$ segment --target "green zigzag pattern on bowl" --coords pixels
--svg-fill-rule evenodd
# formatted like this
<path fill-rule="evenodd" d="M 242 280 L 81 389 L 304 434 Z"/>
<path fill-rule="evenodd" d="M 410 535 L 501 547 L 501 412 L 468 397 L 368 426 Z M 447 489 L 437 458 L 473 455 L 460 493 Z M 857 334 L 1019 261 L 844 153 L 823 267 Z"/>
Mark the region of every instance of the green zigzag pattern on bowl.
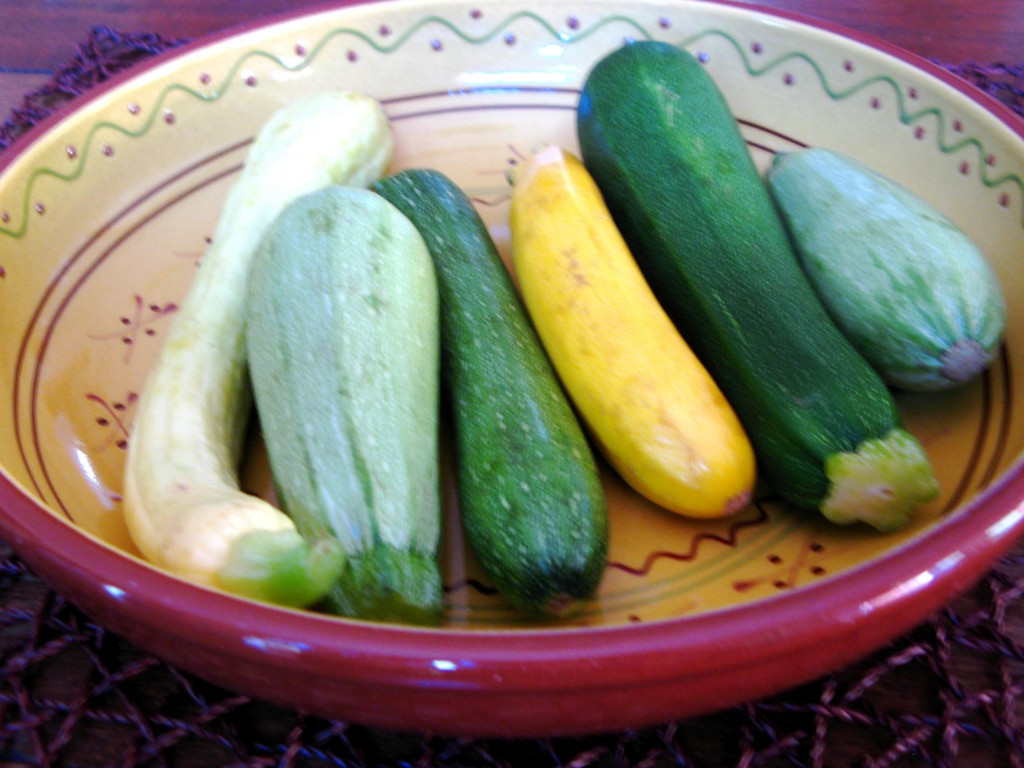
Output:
<path fill-rule="evenodd" d="M 326 32 L 298 65 L 289 65 L 282 58 L 265 51 L 256 50 L 243 53 L 229 69 L 222 90 L 205 93 L 181 83 L 171 83 L 161 93 L 144 123 L 136 131 L 109 121 L 96 122 L 88 131 L 74 171 L 65 174 L 50 167 L 36 168 L 29 176 L 21 201 L 20 223 L 13 228 L 0 226 L 0 234 L 19 240 L 27 232 L 32 191 L 40 178 L 51 177 L 70 183 L 82 175 L 89 157 L 95 152 L 95 135 L 102 129 L 112 130 L 132 139 L 146 135 L 157 120 L 162 106 L 172 92 L 182 92 L 201 101 L 214 102 L 220 99 L 234 83 L 241 68 L 252 59 L 263 58 L 269 60 L 285 71 L 299 71 L 313 63 L 318 55 L 333 39 L 345 36 L 359 40 L 379 53 L 388 54 L 400 49 L 416 34 L 428 26 L 435 25 L 447 30 L 471 45 L 487 43 L 506 33 L 515 22 L 525 20 L 534 22 L 553 38 L 568 45 L 584 40 L 613 24 L 623 24 L 634 29 L 639 37 L 650 39 L 657 37 L 635 20 L 623 15 L 609 15 L 595 22 L 583 32 L 565 33 L 534 12 L 521 11 L 510 15 L 486 32 L 474 35 L 465 32 L 454 22 L 435 15 L 426 15 L 387 45 L 376 42 L 371 35 L 357 29 L 339 28 Z M 736 52 L 750 77 L 759 78 L 775 71 L 788 62 L 799 60 L 811 65 L 824 92 L 834 101 L 845 100 L 877 83 L 890 87 L 897 101 L 900 121 L 908 127 L 932 115 L 938 124 L 937 147 L 943 154 L 950 154 L 972 146 L 978 153 L 979 179 L 990 189 L 1005 184 L 1015 185 L 1024 198 L 1024 180 L 1014 172 L 991 178 L 987 175 L 987 152 L 979 139 L 972 137 L 946 142 L 950 130 L 947 118 L 938 108 L 932 107 L 913 112 L 907 108 L 907 97 L 895 78 L 885 75 L 868 77 L 844 89 L 835 89 L 830 84 L 824 68 L 807 53 L 789 52 L 778 56 L 759 67 L 753 64 L 742 45 L 728 32 L 717 29 L 706 29 L 686 37 L 677 44 L 688 50 L 703 40 L 713 37 L 725 39 Z M 1024 206 L 1022 206 L 1022 225 L 1024 225 Z M 670 25 L 664 22 L 662 32 Z"/>
<path fill-rule="evenodd" d="M 834 101 L 843 101 L 879 83 L 890 88 L 896 100 L 900 123 L 910 127 L 930 116 L 935 118 L 937 129 L 937 145 L 942 154 L 952 154 L 972 146 L 978 153 L 979 178 L 987 187 L 992 188 L 1005 184 L 1014 184 L 1024 195 L 1024 179 L 1012 172 L 990 179 L 984 169 L 988 167 L 988 154 L 980 140 L 974 137 L 965 137 L 959 140 L 947 141 L 947 136 L 957 131 L 951 129 L 944 114 L 936 107 L 925 108 L 915 112 L 907 108 L 910 99 L 898 82 L 889 75 L 878 75 L 866 78 L 844 89 L 836 89 L 830 86 L 826 73 L 820 65 L 808 54 L 800 52 L 791 52 L 780 55 L 760 68 L 753 66 L 744 49 L 734 37 L 722 30 L 706 30 L 682 41 L 679 46 L 689 49 L 700 40 L 714 35 L 725 39 L 735 50 L 749 75 L 756 78 L 766 75 L 790 61 L 803 61 L 813 69 L 824 92 Z"/>

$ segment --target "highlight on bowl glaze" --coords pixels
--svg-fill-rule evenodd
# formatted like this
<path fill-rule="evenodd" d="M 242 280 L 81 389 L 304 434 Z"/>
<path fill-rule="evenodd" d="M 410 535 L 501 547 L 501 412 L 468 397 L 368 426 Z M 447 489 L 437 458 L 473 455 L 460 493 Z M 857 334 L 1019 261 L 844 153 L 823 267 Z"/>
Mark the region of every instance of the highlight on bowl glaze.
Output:
<path fill-rule="evenodd" d="M 886 536 L 863 528 L 840 528 L 786 507 L 764 488 L 738 516 L 720 521 L 686 520 L 647 503 L 607 470 L 604 475 L 611 513 L 610 552 L 600 594 L 567 627 L 633 628 L 736 610 L 770 612 L 775 601 L 831 582 L 857 579 L 879 561 L 891 562 L 966 513 L 965 504 L 1009 478 L 1024 442 L 1019 356 L 1024 348 L 1024 142 L 1020 123 L 925 63 L 785 16 L 718 3 L 619 3 L 603 0 L 558 4 L 455 2 L 358 5 L 299 16 L 187 48 L 106 89 L 41 131 L 0 169 L 0 408 L 0 466 L 7 486 L 114 551 L 136 556 L 121 517 L 121 473 L 134 410 L 146 373 L 208 244 L 225 195 L 259 126 L 282 103 L 315 90 L 342 87 L 363 90 L 383 102 L 397 133 L 396 169 L 427 165 L 449 174 L 475 201 L 504 257 L 508 251 L 506 171 L 542 143 L 557 143 L 575 150 L 574 112 L 583 76 L 599 56 L 634 39 L 663 39 L 692 50 L 722 87 L 759 167 L 766 168 L 774 153 L 813 144 L 852 153 L 914 190 L 957 222 L 985 251 L 1002 281 L 1009 309 L 1006 346 L 990 371 L 960 391 L 936 395 L 899 395 L 900 411 L 934 462 L 943 493 L 904 531 Z M 506 607 L 463 544 L 449 471 L 444 556 L 446 631 L 452 636 L 501 629 L 529 635 L 545 628 Z M 268 472 L 256 437 L 244 475 L 248 489 L 269 495 Z M 1020 526 L 1020 514 L 1006 510 L 990 539 L 999 545 Z"/>

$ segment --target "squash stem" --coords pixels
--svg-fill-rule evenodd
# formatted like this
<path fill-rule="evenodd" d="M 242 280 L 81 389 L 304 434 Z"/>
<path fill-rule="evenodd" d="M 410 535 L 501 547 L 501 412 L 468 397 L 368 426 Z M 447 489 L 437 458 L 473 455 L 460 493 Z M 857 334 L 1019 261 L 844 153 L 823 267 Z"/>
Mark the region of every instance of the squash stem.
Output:
<path fill-rule="evenodd" d="M 307 607 L 322 600 L 336 580 L 344 564 L 345 556 L 340 543 L 332 539 L 325 539 L 310 545 L 298 532 L 286 530 L 281 531 L 258 530 L 245 533 L 233 543 L 224 566 L 215 575 L 216 584 L 232 593 L 259 600 L 292 607 Z"/>
<path fill-rule="evenodd" d="M 423 625 L 435 625 L 441 622 L 443 607 L 443 586 L 436 556 L 416 551 L 393 548 L 385 544 L 377 544 L 373 548 L 348 556 L 339 577 L 326 597 L 326 607 L 329 612 L 356 618 Z"/>
<path fill-rule="evenodd" d="M 924 449 L 914 437 L 904 430 L 897 427 L 881 438 L 863 441 L 855 451 L 838 453 L 826 458 L 824 469 L 831 488 L 820 509 L 825 517 L 838 524 L 866 523 L 883 532 L 892 532 L 904 526 L 915 509 L 938 496 L 939 487 Z"/>
<path fill-rule="evenodd" d="M 959 339 L 943 353 L 940 360 L 942 364 L 941 372 L 943 377 L 951 382 L 962 383 L 969 381 L 984 371 L 991 364 L 992 356 L 983 345 L 973 339 Z"/>

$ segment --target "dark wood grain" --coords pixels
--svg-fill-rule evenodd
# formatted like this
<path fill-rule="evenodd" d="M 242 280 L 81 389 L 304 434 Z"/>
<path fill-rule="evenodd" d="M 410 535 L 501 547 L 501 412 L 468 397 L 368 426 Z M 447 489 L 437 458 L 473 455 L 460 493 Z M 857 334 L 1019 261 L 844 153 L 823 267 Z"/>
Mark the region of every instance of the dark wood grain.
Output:
<path fill-rule="evenodd" d="M 195 38 L 266 17 L 318 7 L 324 4 L 291 0 L 115 0 L 4 0 L 0 5 L 0 70 L 44 72 L 60 65 L 94 25 L 106 25 L 123 32 L 151 31 L 172 37 Z M 882 39 L 926 57 L 954 63 L 968 60 L 1019 63 L 1024 54 L 1024 4 L 1018 0 L 762 0 L 758 5 L 806 15 Z"/>

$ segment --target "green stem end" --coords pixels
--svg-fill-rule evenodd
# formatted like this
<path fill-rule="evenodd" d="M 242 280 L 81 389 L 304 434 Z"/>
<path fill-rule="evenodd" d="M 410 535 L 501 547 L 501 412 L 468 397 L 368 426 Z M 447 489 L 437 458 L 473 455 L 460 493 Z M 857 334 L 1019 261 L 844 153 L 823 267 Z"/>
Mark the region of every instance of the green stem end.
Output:
<path fill-rule="evenodd" d="M 824 469 L 830 483 L 830 489 L 821 506 L 821 511 L 829 520 L 842 525 L 864 522 L 883 532 L 893 532 L 906 525 L 915 509 L 938 496 L 939 487 L 928 457 L 920 443 L 909 432 L 896 428 L 881 438 L 863 441 L 855 451 L 834 454 L 826 459 Z"/>
<path fill-rule="evenodd" d="M 379 621 L 423 625 L 438 625 L 443 616 L 443 585 L 437 558 L 429 554 L 406 550 L 397 550 L 384 545 L 378 545 L 372 549 L 348 557 L 340 575 L 326 597 L 325 608 L 331 612 L 351 617 Z"/>
<path fill-rule="evenodd" d="M 287 530 L 271 531 L 261 530 L 247 533 L 237 539 L 230 549 L 226 563 L 216 575 L 216 583 L 229 592 L 261 601 L 297 608 L 308 607 L 322 600 L 335 582 L 344 565 L 345 556 L 340 543 L 332 539 L 325 539 L 310 545 L 298 532 Z"/>

